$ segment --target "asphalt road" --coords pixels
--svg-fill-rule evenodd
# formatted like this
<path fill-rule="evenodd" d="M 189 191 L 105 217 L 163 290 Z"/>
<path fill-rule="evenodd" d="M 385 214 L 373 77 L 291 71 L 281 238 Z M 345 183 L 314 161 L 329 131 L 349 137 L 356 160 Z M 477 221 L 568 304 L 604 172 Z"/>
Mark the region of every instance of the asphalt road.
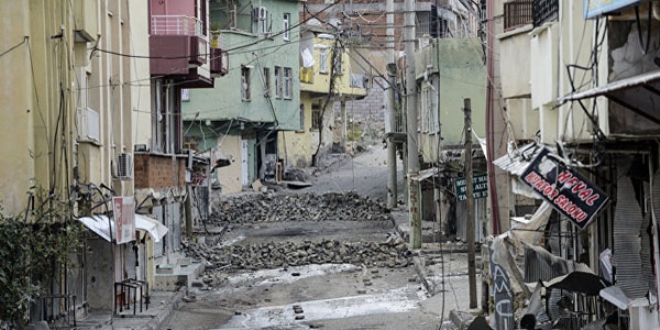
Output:
<path fill-rule="evenodd" d="M 445 292 L 431 296 L 424 288 L 413 266 L 402 268 L 370 268 L 363 265 L 335 264 L 312 265 L 255 271 L 232 271 L 222 286 L 208 290 L 192 289 L 191 293 L 196 296 L 196 301 L 182 303 L 167 320 L 164 329 L 316 329 L 407 329 L 438 330 L 442 320 L 447 320 L 450 310 L 466 305 L 467 285 L 464 253 L 442 256 L 446 267 L 445 278 L 440 271 L 429 275 L 446 284 Z M 381 221 L 377 222 L 325 221 L 320 222 L 284 222 L 235 225 L 221 240 L 221 244 L 256 243 L 267 241 L 289 241 L 335 239 L 349 241 L 364 241 L 383 242 L 394 229 L 391 223 Z M 386 151 L 378 147 L 346 161 L 329 173 L 325 173 L 313 179 L 314 186 L 298 191 L 319 193 L 355 191 L 360 194 L 385 200 L 387 179 Z M 399 161 L 399 181 L 402 182 L 401 171 L 402 167 Z M 441 319 L 443 303 L 445 314 Z"/>

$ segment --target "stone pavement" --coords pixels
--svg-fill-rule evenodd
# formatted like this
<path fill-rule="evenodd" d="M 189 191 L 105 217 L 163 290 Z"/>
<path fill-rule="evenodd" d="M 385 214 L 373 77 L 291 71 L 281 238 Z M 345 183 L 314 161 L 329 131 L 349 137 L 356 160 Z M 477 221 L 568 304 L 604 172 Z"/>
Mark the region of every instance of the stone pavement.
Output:
<path fill-rule="evenodd" d="M 86 317 L 77 321 L 77 329 L 82 330 L 93 329 L 110 330 L 151 330 L 162 329 L 161 326 L 174 309 L 178 308 L 179 304 L 187 292 L 187 288 L 183 287 L 176 292 L 169 292 L 155 291 L 151 293 L 151 302 L 148 310 L 143 309 L 142 313 L 139 312 L 139 305 L 136 315 L 133 315 L 133 310 L 124 311 L 118 315 L 112 315 L 111 311 L 104 310 L 90 311 Z"/>

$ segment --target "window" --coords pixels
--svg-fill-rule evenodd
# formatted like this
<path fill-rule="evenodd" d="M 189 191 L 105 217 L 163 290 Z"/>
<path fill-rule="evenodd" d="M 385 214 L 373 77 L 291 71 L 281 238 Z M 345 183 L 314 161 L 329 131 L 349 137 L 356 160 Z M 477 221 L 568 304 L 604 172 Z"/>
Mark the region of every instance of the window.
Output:
<path fill-rule="evenodd" d="M 250 99 L 250 70 L 247 66 L 242 66 L 241 69 L 241 92 L 242 100 L 245 101 L 249 101 Z"/>
<path fill-rule="evenodd" d="M 311 119 L 312 120 L 311 127 L 312 130 L 320 130 L 321 124 L 321 112 L 320 105 L 318 104 L 313 104 L 312 106 Z"/>
<path fill-rule="evenodd" d="M 327 73 L 328 55 L 327 48 L 322 48 L 320 49 L 319 58 L 319 72 L 322 73 Z"/>
<path fill-rule="evenodd" d="M 268 68 L 263 68 L 263 72 L 264 88 L 264 97 L 270 97 L 270 69 Z"/>
<path fill-rule="evenodd" d="M 290 39 L 289 26 L 290 28 L 290 14 L 288 13 L 284 13 L 283 22 L 283 40 L 285 41 L 289 41 Z"/>
<path fill-rule="evenodd" d="M 180 150 L 182 145 L 181 136 L 181 129 L 179 120 L 180 112 L 179 103 L 181 94 L 181 90 L 173 85 L 170 81 L 157 79 L 152 86 L 153 132 L 152 151 L 168 154 L 174 154 Z"/>
<path fill-rule="evenodd" d="M 292 82 L 292 69 L 290 68 L 284 68 L 284 86 L 283 98 L 287 99 L 291 99 L 292 97 L 292 87 L 293 89 Z"/>
<path fill-rule="evenodd" d="M 305 130 L 305 122 L 304 105 L 302 104 L 300 104 L 299 116 L 300 118 L 300 126 L 298 132 L 304 132 Z"/>
<path fill-rule="evenodd" d="M 278 66 L 275 66 L 275 95 L 277 99 L 282 98 L 282 68 Z"/>
<path fill-rule="evenodd" d="M 181 100 L 184 101 L 190 101 L 190 90 L 188 89 L 181 89 Z"/>
<path fill-rule="evenodd" d="M 422 131 L 424 133 L 437 133 L 439 130 L 439 124 L 437 107 L 435 105 L 434 94 L 432 88 L 427 88 L 422 91 L 421 107 Z"/>
<path fill-rule="evenodd" d="M 337 74 L 343 74 L 342 57 L 342 53 L 340 52 L 335 56 L 334 57 L 334 73 Z"/>

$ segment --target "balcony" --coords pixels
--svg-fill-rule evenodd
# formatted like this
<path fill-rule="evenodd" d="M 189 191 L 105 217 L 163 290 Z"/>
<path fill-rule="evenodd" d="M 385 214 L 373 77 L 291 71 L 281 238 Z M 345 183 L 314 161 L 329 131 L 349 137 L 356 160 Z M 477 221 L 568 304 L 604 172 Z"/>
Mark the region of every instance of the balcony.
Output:
<path fill-rule="evenodd" d="M 504 31 L 506 32 L 514 30 L 525 25 L 533 23 L 532 7 L 532 0 L 515 0 L 504 3 Z"/>
<path fill-rule="evenodd" d="M 204 26 L 203 22 L 197 18 L 184 15 L 151 15 L 151 35 L 179 35 L 196 36 L 200 37 L 205 35 Z"/>
<path fill-rule="evenodd" d="M 204 21 L 185 15 L 151 15 L 150 24 L 150 53 L 156 56 L 150 60 L 151 76 L 164 76 L 173 79 L 189 81 L 181 85 L 187 88 L 203 88 L 212 86 L 209 61 L 209 45 Z"/>
<path fill-rule="evenodd" d="M 532 0 L 532 9 L 533 25 L 536 27 L 542 25 L 543 23 L 558 19 L 559 1 L 557 0 Z"/>

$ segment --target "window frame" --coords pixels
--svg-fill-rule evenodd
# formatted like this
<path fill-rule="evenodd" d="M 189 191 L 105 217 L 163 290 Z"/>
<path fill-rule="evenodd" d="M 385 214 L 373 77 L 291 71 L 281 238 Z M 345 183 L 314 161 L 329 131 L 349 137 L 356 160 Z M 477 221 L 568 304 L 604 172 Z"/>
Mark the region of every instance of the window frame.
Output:
<path fill-rule="evenodd" d="M 271 89 L 271 84 L 270 79 L 271 81 L 270 74 L 270 68 L 266 67 L 264 67 L 262 71 L 263 72 L 264 88 L 264 95 L 265 99 L 270 97 Z"/>
<path fill-rule="evenodd" d="M 282 67 L 278 66 L 275 66 L 275 98 L 277 99 L 281 99 L 282 97 L 282 90 L 283 92 L 282 85 Z"/>
<path fill-rule="evenodd" d="M 319 51 L 319 73 L 322 74 L 328 74 L 328 48 L 320 48 Z"/>
<path fill-rule="evenodd" d="M 290 17 L 291 17 L 290 13 L 284 13 L 283 16 L 283 40 L 287 42 L 291 41 L 290 40 L 290 32 L 289 30 L 290 26 Z"/>
<path fill-rule="evenodd" d="M 284 99 L 291 100 L 293 97 L 293 73 L 292 68 L 288 67 L 284 67 L 283 74 L 283 93 L 282 98 Z"/>
<path fill-rule="evenodd" d="M 250 84 L 250 68 L 246 66 L 241 66 L 241 82 L 240 86 L 241 90 L 241 95 L 242 101 L 251 101 Z"/>

